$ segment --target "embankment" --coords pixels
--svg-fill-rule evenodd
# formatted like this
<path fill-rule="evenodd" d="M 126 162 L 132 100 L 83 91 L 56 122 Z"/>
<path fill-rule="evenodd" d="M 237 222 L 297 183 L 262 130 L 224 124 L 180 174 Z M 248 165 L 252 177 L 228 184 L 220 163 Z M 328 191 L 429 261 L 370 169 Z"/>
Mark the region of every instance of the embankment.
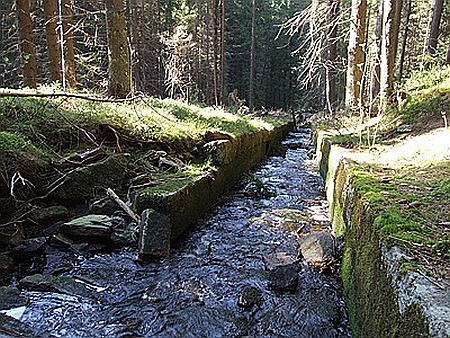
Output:
<path fill-rule="evenodd" d="M 395 243 L 382 236 L 374 223 L 377 214 L 373 212 L 370 204 L 361 193 L 357 174 L 350 169 L 358 164 L 347 150 L 333 144 L 331 136 L 321 132 L 317 138 L 317 156 L 321 172 L 326 182 L 326 190 L 335 234 L 344 236 L 345 244 L 342 267 L 342 275 L 354 337 L 364 338 L 375 337 L 381 338 L 428 337 L 450 337 L 450 295 L 448 289 L 416 268 L 411 268 L 410 259 Z"/>

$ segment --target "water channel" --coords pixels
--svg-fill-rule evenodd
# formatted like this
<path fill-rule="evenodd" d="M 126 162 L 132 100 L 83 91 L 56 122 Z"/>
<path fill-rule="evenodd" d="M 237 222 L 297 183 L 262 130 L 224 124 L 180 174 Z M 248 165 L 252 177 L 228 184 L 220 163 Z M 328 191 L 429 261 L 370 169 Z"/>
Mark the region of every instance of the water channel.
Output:
<path fill-rule="evenodd" d="M 172 248 L 171 257 L 152 262 L 141 262 L 136 259 L 135 251 L 130 249 L 84 257 L 62 252 L 47 252 L 47 272 L 55 273 L 54 266 L 65 266 L 60 275 L 70 277 L 87 286 L 91 293 L 70 295 L 54 292 L 25 292 L 31 302 L 15 314 L 20 321 L 58 337 L 264 337 L 332 338 L 337 337 L 351 337 L 341 285 L 336 275 L 328 271 L 324 272 L 304 262 L 299 263 L 297 287 L 295 291 L 281 291 L 270 288 L 265 257 L 278 253 L 292 257 L 298 256 L 298 233 L 310 228 L 327 229 L 329 225 L 321 177 L 317 172 L 315 163 L 308 156 L 310 140 L 309 131 L 291 133 L 284 143 L 287 150 L 283 155 L 270 157 L 254 170 L 252 180 L 245 179 L 219 201 L 206 216 L 199 221 L 196 227 Z M 255 300 L 243 304 L 242 298 L 245 290 L 254 292 Z"/>

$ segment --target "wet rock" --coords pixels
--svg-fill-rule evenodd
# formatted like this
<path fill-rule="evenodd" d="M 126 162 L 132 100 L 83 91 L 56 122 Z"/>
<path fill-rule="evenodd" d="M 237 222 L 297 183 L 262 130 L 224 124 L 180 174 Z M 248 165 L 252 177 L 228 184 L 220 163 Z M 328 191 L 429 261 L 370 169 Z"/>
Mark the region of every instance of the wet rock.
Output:
<path fill-rule="evenodd" d="M 122 247 L 126 247 L 134 245 L 137 241 L 136 240 L 135 232 L 130 230 L 116 230 L 111 234 L 110 238 L 114 244 L 115 244 Z"/>
<path fill-rule="evenodd" d="M 49 206 L 51 207 L 40 208 L 34 209 L 31 215 L 33 221 L 43 227 L 45 227 L 57 222 L 66 220 L 70 214 L 69 210 L 63 206 Z"/>
<path fill-rule="evenodd" d="M 34 253 L 43 247 L 43 246 L 46 242 L 47 239 L 44 237 L 39 237 L 35 238 L 32 238 L 24 241 L 12 249 L 11 252 L 14 255 L 12 256 Z"/>
<path fill-rule="evenodd" d="M 0 313 L 0 337 L 22 337 L 45 338 L 51 338 L 55 337 L 48 332 L 42 331 L 44 330 L 39 330 L 12 317 L 9 316 L 2 313 Z"/>
<path fill-rule="evenodd" d="M 96 298 L 95 293 L 91 290 L 83 283 L 77 282 L 72 278 L 60 276 L 46 275 L 39 274 L 35 274 L 24 278 L 19 281 L 19 287 L 30 291 L 53 292 L 61 293 L 71 295 L 75 295 L 82 296 L 88 298 Z"/>
<path fill-rule="evenodd" d="M 168 216 L 157 212 L 152 209 L 147 209 L 142 212 L 141 218 L 139 239 L 138 244 L 138 253 L 141 258 L 150 257 L 168 256 L 170 251 L 170 241 L 171 225 Z"/>
<path fill-rule="evenodd" d="M 112 231 L 112 226 L 111 217 L 104 215 L 89 215 L 80 217 L 73 220 L 62 225 L 60 231 L 64 234 L 71 236 L 90 238 L 95 237 L 109 237 Z"/>
<path fill-rule="evenodd" d="M 1 287 L 0 288 L 0 310 L 5 310 L 26 305 L 28 302 L 28 298 L 24 295 L 21 294 L 20 290 L 15 287 L 3 286 Z"/>
<path fill-rule="evenodd" d="M 61 233 L 60 233 L 53 235 L 50 239 L 50 244 L 55 247 L 60 248 L 65 248 L 69 247 L 73 245 L 73 240 Z"/>
<path fill-rule="evenodd" d="M 296 290 L 298 285 L 298 272 L 299 270 L 298 261 L 294 258 L 282 252 L 280 252 L 265 257 L 265 261 L 266 267 L 269 271 L 269 283 L 268 285 L 270 289 L 274 290 L 292 292 Z"/>
<path fill-rule="evenodd" d="M 328 267 L 335 262 L 337 249 L 336 246 L 336 241 L 335 237 L 331 234 L 326 232 L 312 232 L 307 235 L 300 238 L 299 243 L 300 247 L 299 250 L 301 255 L 304 259 L 307 262 L 322 268 Z"/>
<path fill-rule="evenodd" d="M 239 296 L 238 300 L 237 305 L 244 308 L 250 308 L 255 305 L 260 305 L 263 301 L 262 291 L 258 288 L 253 286 L 246 286 L 242 291 Z"/>

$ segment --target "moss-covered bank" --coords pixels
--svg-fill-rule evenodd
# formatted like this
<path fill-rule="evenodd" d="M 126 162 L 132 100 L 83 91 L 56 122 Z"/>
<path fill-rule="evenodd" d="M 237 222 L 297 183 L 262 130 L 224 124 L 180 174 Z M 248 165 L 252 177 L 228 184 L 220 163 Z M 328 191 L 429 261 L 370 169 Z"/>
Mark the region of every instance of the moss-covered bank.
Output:
<path fill-rule="evenodd" d="M 372 194 L 377 188 L 371 180 L 366 179 L 361 171 L 355 170 L 357 164 L 348 151 L 333 144 L 332 137 L 320 132 L 317 141 L 317 151 L 320 170 L 326 181 L 327 197 L 330 203 L 330 210 L 335 232 L 344 235 L 345 245 L 342 268 L 342 275 L 353 333 L 355 337 L 365 338 L 370 337 L 449 337 L 450 333 L 450 296 L 448 290 L 442 289 L 438 283 L 433 283 L 432 277 L 426 276 L 417 269 L 409 269 L 411 259 L 384 233 L 378 218 L 384 215 L 379 208 L 378 201 L 372 197 L 390 193 L 388 185 L 378 194 Z M 398 230 L 402 225 L 386 213 L 391 226 Z"/>

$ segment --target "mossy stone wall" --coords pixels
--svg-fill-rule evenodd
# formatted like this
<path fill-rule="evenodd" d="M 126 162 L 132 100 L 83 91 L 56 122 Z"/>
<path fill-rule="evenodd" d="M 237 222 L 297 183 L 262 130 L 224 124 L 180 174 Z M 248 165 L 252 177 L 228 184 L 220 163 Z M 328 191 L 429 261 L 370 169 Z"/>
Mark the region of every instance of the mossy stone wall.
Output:
<path fill-rule="evenodd" d="M 404 311 L 400 311 L 391 276 L 385 266 L 382 251 L 383 241 L 377 229 L 373 225 L 375 217 L 371 212 L 370 206 L 359 194 L 352 175 L 348 169 L 353 164 L 345 156 L 345 152 L 332 144 L 331 138 L 323 135 L 318 138 L 318 157 L 322 175 L 326 180 L 327 197 L 329 201 L 331 215 L 335 232 L 344 235 L 345 243 L 342 267 L 342 276 L 347 304 L 354 338 L 384 338 L 429 337 L 428 326 L 420 308 L 414 303 Z"/>
<path fill-rule="evenodd" d="M 133 208 L 138 212 L 142 212 L 145 208 L 153 208 L 169 216 L 171 225 L 171 239 L 177 239 L 210 208 L 217 198 L 236 183 L 243 173 L 261 161 L 286 135 L 291 125 L 283 125 L 270 130 L 266 130 L 242 135 L 229 141 L 231 143 L 226 148 L 225 160 L 221 166 L 209 174 L 195 178 L 164 192 L 141 191 L 135 196 Z"/>

